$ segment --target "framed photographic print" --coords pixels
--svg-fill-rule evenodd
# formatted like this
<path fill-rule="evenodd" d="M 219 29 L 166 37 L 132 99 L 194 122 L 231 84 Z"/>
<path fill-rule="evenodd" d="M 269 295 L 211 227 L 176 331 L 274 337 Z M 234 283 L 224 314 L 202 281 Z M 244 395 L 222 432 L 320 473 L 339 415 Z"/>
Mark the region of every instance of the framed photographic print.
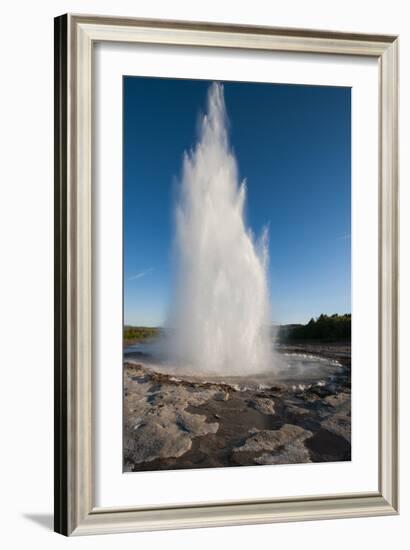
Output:
<path fill-rule="evenodd" d="M 65 15 L 55 21 L 55 530 L 70 535 L 394 514 L 398 511 L 398 367 L 397 346 L 398 208 L 397 127 L 398 105 L 398 37 L 388 36 L 106 17 Z"/>

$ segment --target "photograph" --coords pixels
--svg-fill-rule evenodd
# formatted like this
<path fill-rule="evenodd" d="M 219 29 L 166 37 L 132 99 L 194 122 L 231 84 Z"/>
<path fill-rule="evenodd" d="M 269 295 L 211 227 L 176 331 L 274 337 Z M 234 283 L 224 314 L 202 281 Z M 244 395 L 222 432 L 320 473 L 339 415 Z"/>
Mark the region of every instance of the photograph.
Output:
<path fill-rule="evenodd" d="M 257 82 L 195 80 L 123 75 L 123 472 L 340 462 L 351 460 L 351 104 L 351 87 Z"/>
<path fill-rule="evenodd" d="M 200 528 L 292 522 L 292 537 L 299 521 L 333 525 L 335 520 L 399 515 L 399 419 L 399 37 L 382 16 L 379 28 L 366 30 L 369 12 L 355 27 L 325 19 L 322 26 L 292 26 L 293 11 L 283 27 L 276 15 L 256 26 L 225 20 L 217 13 L 211 20 L 148 18 L 119 14 L 115 16 L 65 13 L 54 19 L 54 531 L 65 536 L 125 533 Z"/>

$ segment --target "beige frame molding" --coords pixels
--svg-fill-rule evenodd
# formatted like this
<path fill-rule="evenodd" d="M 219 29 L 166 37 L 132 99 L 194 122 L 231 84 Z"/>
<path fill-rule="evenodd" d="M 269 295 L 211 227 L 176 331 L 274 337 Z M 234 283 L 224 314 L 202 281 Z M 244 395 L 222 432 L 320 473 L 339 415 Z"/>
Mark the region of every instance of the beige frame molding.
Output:
<path fill-rule="evenodd" d="M 398 36 L 389 36 L 341 33 L 311 30 L 237 26 L 231 25 L 75 15 L 64 15 L 55 19 L 55 531 L 65 535 L 75 535 L 260 523 L 385 515 L 398 513 Z M 92 414 L 92 202 L 91 155 L 92 150 L 91 111 L 92 49 L 94 43 L 102 41 L 216 47 L 365 56 L 377 58 L 379 66 L 379 126 L 380 130 L 379 153 L 380 172 L 379 185 L 379 369 L 380 383 L 379 406 L 379 490 L 375 493 L 311 496 L 294 498 L 125 509 L 102 509 L 93 507 Z"/>

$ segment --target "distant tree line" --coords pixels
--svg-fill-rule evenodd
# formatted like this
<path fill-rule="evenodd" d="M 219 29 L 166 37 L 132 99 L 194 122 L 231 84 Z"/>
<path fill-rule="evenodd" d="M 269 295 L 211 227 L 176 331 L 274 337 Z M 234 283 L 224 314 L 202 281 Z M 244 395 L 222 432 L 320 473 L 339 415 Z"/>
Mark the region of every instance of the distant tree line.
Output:
<path fill-rule="evenodd" d="M 309 322 L 305 325 L 294 325 L 281 327 L 279 337 L 284 340 L 318 340 L 326 342 L 349 341 L 351 337 L 351 314 L 334 314 L 330 316 L 322 314 L 315 319 L 311 318 Z"/>
<path fill-rule="evenodd" d="M 142 327 L 124 326 L 123 335 L 124 340 L 129 342 L 134 341 L 134 342 L 154 337 L 157 335 L 160 329 L 156 327 Z"/>

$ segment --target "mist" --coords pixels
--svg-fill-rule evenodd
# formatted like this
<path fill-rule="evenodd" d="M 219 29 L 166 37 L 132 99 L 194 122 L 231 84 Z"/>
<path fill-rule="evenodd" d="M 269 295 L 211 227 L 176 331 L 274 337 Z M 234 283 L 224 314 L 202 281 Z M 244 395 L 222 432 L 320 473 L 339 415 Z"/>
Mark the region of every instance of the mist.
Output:
<path fill-rule="evenodd" d="M 221 375 L 250 374 L 272 370 L 272 346 L 269 331 L 269 302 L 267 278 L 268 260 L 268 230 L 264 229 L 257 240 L 245 222 L 246 182 L 238 179 L 237 161 L 230 145 L 227 128 L 228 124 L 222 84 L 213 83 L 209 88 L 206 113 L 201 119 L 198 140 L 194 148 L 184 155 L 175 214 L 175 244 L 174 248 L 176 275 L 169 319 L 168 353 L 178 364 L 190 366 L 199 372 L 217 373 Z"/>

